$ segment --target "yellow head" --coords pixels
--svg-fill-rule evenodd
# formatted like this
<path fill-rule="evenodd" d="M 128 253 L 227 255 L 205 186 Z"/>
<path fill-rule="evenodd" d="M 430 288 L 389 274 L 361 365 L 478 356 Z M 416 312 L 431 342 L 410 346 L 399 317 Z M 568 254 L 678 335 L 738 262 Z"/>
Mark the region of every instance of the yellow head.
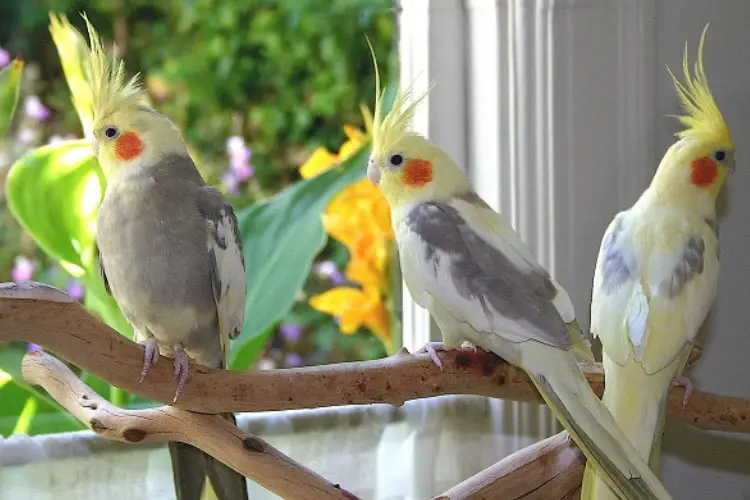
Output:
<path fill-rule="evenodd" d="M 429 89 L 420 96 L 412 100 L 411 87 L 404 91 L 399 91 L 388 114 L 383 114 L 383 102 L 385 90 L 381 91 L 379 72 L 372 47 L 370 48 L 375 66 L 376 84 L 376 99 L 372 127 L 372 150 L 367 171 L 368 177 L 373 184 L 379 187 L 392 208 L 407 204 L 447 198 L 455 194 L 464 192 L 471 189 L 466 177 L 445 152 L 424 137 L 409 130 L 416 106 L 427 96 Z"/>
<path fill-rule="evenodd" d="M 148 106 L 145 92 L 140 83 L 138 74 L 126 81 L 124 63 L 117 57 L 108 58 L 104 51 L 101 41 L 95 29 L 84 15 L 90 42 L 88 62 L 89 82 L 91 88 L 94 120 L 92 146 L 107 179 L 117 178 L 127 172 L 155 165 L 165 156 L 171 154 L 187 155 L 186 147 L 179 131 L 168 118 Z"/>
<path fill-rule="evenodd" d="M 697 58 L 693 75 L 690 75 L 686 45 L 683 61 L 684 84 L 679 81 L 668 68 L 669 73 L 672 78 L 685 114 L 676 117 L 686 128 L 675 134 L 681 139 L 669 149 L 659 167 L 653 183 L 666 193 L 671 193 L 681 197 L 707 193 L 715 200 L 729 173 L 734 170 L 734 145 L 727 125 L 710 91 L 703 67 L 703 48 L 708 25 L 705 26 L 700 39 Z"/>

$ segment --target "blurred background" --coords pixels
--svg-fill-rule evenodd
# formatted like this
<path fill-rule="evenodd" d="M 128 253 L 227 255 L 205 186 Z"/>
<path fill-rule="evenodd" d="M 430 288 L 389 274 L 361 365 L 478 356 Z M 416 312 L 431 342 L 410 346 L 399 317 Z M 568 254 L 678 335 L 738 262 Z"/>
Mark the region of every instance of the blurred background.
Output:
<path fill-rule="evenodd" d="M 396 76 L 395 40 L 396 12 L 389 0 L 170 0 L 156 3 L 144 0 L 40 0 L 0 3 L 0 66 L 9 69 L 15 56 L 22 55 L 24 64 L 17 109 L 0 146 L 0 181 L 3 185 L 0 212 L 0 281 L 44 281 L 65 290 L 127 336 L 130 330 L 99 288 L 94 267 L 87 265 L 85 249 L 76 248 L 81 259 L 69 257 L 51 241 L 87 241 L 90 232 L 73 207 L 83 203 L 80 187 L 54 173 L 60 162 L 55 155 L 84 137 L 60 59 L 73 55 L 70 46 L 56 45 L 50 34 L 50 12 L 65 18 L 82 33 L 87 33 L 80 13 L 85 12 L 106 43 L 114 42 L 130 75 L 140 71 L 154 108 L 170 117 L 181 130 L 205 179 L 225 192 L 240 217 L 248 265 L 248 300 L 261 297 L 259 306 L 246 312 L 255 321 L 234 345 L 233 369 L 269 369 L 385 357 L 398 344 L 397 299 L 393 299 L 392 238 L 387 207 L 363 177 L 367 131 L 361 107 L 372 109 L 375 94 L 373 63 L 364 35 L 372 41 L 384 83 Z M 35 389 L 24 385 L 16 370 L 25 345 L 0 344 L 0 434 L 57 432 L 82 428 Z M 85 379 L 99 392 L 125 407 L 148 404 L 89 376 Z M 340 163 L 343 170 L 319 181 L 314 178 Z M 72 167 L 85 174 L 97 166 L 89 161 Z M 78 216 L 77 225 L 67 224 L 58 210 Z M 293 217 L 299 228 L 284 229 L 284 221 Z M 248 241 L 250 233 L 265 241 Z"/>

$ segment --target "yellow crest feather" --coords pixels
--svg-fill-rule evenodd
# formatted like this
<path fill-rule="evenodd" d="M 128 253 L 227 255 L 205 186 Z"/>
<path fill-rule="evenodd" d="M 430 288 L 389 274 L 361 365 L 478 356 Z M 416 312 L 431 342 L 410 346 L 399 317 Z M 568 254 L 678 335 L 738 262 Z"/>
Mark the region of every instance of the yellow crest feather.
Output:
<path fill-rule="evenodd" d="M 389 151 L 404 137 L 412 134 L 409 130 L 413 117 L 416 108 L 428 94 L 432 88 L 432 84 L 419 96 L 412 100 L 412 92 L 413 82 L 404 92 L 399 88 L 389 112 L 384 117 L 383 108 L 383 102 L 387 89 L 381 89 L 381 85 L 379 71 L 373 47 L 366 36 L 367 43 L 373 60 L 375 73 L 376 97 L 372 121 L 372 154 L 378 161 L 382 160 L 382 156 Z"/>
<path fill-rule="evenodd" d="M 146 95 L 141 85 L 138 73 L 126 81 L 124 62 L 114 54 L 111 59 L 107 57 L 100 38 L 95 29 L 85 14 L 82 14 L 87 26 L 90 44 L 89 63 L 89 72 L 95 121 L 99 122 L 115 111 L 132 107 L 147 105 Z"/>
<path fill-rule="evenodd" d="M 682 139 L 708 140 L 731 143 L 729 129 L 713 97 L 709 88 L 703 65 L 703 50 L 708 24 L 704 28 L 699 42 L 698 53 L 694 69 L 694 76 L 689 73 L 687 42 L 686 44 L 683 59 L 683 72 L 685 80 L 684 84 L 679 81 L 668 67 L 666 67 L 674 83 L 678 97 L 686 114 L 674 116 L 687 128 L 675 134 Z"/>
<path fill-rule="evenodd" d="M 90 137 L 93 124 L 93 100 L 89 80 L 86 75 L 87 68 L 85 66 L 89 52 L 85 39 L 69 22 L 66 16 L 56 14 L 51 12 L 49 29 L 60 58 L 67 83 L 71 92 L 72 100 L 81 121 L 85 136 Z"/>

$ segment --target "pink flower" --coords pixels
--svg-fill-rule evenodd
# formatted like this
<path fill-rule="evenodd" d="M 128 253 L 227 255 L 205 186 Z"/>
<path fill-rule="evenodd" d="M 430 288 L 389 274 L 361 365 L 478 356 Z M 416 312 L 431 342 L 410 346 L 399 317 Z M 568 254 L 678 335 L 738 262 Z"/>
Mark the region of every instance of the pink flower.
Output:
<path fill-rule="evenodd" d="M 234 174 L 238 181 L 243 182 L 249 180 L 254 174 L 254 169 L 250 162 L 252 155 L 252 151 L 246 146 L 243 138 L 239 136 L 232 136 L 226 140 L 226 150 L 230 160 L 230 169 Z"/>
<path fill-rule="evenodd" d="M 298 341 L 302 333 L 302 326 L 296 323 L 281 323 L 278 328 L 279 332 L 286 342 L 290 343 L 294 343 Z"/>
<path fill-rule="evenodd" d="M 15 264 L 11 272 L 12 280 L 16 282 L 29 281 L 33 276 L 34 270 L 37 264 L 24 256 L 20 255 L 15 258 Z"/>
<path fill-rule="evenodd" d="M 11 56 L 9 52 L 5 50 L 0 47 L 0 68 L 7 66 L 10 62 L 11 60 Z"/>
<path fill-rule="evenodd" d="M 235 195 L 239 193 L 239 181 L 233 172 L 230 171 L 222 176 L 221 181 L 222 184 L 230 194 L 234 194 Z"/>
<path fill-rule="evenodd" d="M 85 289 L 82 283 L 75 279 L 71 279 L 66 286 L 66 290 L 69 295 L 76 300 L 80 300 L 84 297 Z"/>
<path fill-rule="evenodd" d="M 40 99 L 37 96 L 31 95 L 25 98 L 24 106 L 25 114 L 30 118 L 41 121 L 47 120 L 51 115 L 50 110 L 41 103 Z"/>
<path fill-rule="evenodd" d="M 331 261 L 327 260 L 319 263 L 315 267 L 315 272 L 321 277 L 329 279 L 334 285 L 339 285 L 343 284 L 346 280 L 344 276 L 341 272 L 337 267 L 336 264 Z"/>

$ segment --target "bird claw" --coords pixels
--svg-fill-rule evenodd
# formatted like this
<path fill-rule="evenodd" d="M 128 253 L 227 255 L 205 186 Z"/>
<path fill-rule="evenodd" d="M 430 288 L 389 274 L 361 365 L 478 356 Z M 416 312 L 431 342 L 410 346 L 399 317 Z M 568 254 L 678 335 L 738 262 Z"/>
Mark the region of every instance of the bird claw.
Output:
<path fill-rule="evenodd" d="M 157 342 L 155 338 L 151 337 L 144 342 L 139 343 L 144 346 L 145 350 L 144 355 L 144 360 L 139 383 L 142 383 L 145 378 L 148 374 L 151 368 L 155 366 L 159 357 L 159 350 Z"/>
<path fill-rule="evenodd" d="M 184 350 L 182 343 L 178 343 L 174 352 L 174 376 L 178 378 L 178 381 L 173 402 L 173 403 L 177 401 L 178 397 L 182 394 L 184 386 L 189 374 L 189 367 L 190 357 Z"/>
<path fill-rule="evenodd" d="M 685 391 L 682 403 L 682 407 L 685 408 L 687 405 L 692 395 L 694 388 L 694 386 L 692 382 L 689 378 L 684 376 L 680 376 L 673 379 L 671 383 L 671 387 L 684 387 Z"/>
<path fill-rule="evenodd" d="M 435 365 L 439 368 L 441 372 L 444 370 L 442 362 L 437 354 L 438 351 L 443 352 L 448 351 L 444 344 L 440 342 L 428 342 L 416 353 L 427 353 Z"/>

